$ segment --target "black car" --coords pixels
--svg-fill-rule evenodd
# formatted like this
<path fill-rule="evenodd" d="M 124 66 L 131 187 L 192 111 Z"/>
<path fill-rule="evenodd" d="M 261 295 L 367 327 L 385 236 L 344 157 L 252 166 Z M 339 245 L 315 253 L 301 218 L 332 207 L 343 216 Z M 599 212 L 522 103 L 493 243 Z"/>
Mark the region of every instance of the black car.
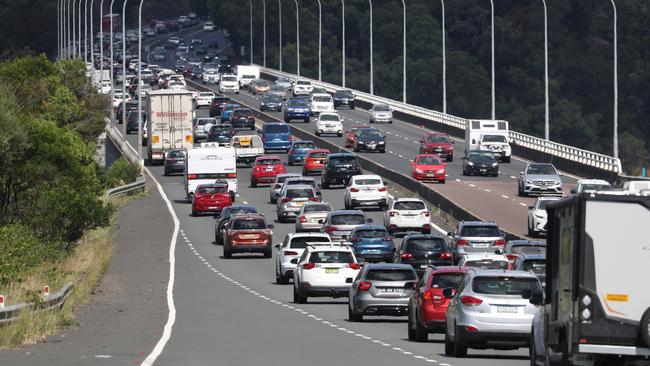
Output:
<path fill-rule="evenodd" d="M 410 264 L 420 276 L 429 265 L 437 266 L 449 266 L 453 265 L 451 252 L 444 239 L 440 235 L 426 234 L 416 234 L 405 236 L 396 251 L 393 260 L 394 263 Z"/>
<path fill-rule="evenodd" d="M 365 151 L 372 151 L 376 152 L 385 153 L 386 145 L 385 136 L 378 131 L 374 129 L 360 129 L 359 133 L 356 138 L 355 143 L 354 152 Z"/>
<path fill-rule="evenodd" d="M 264 111 L 269 110 L 277 112 L 282 112 L 282 100 L 280 96 L 267 94 L 261 98 L 260 105 L 260 111 Z"/>
<path fill-rule="evenodd" d="M 233 128 L 247 128 L 251 130 L 255 130 L 255 118 L 251 109 L 242 108 L 233 110 L 230 116 L 230 121 L 229 121 Z"/>
<path fill-rule="evenodd" d="M 127 124 L 126 133 L 129 134 L 132 132 L 138 132 L 138 115 L 137 106 L 136 109 L 129 112 L 128 111 Z M 142 122 L 146 124 L 147 118 L 146 113 L 142 112 Z"/>
<path fill-rule="evenodd" d="M 186 64 L 184 61 L 179 59 L 180 60 L 176 60 L 174 66 L 174 71 L 177 73 L 182 72 Z"/>
<path fill-rule="evenodd" d="M 194 49 L 194 50 L 197 55 L 203 55 L 207 53 L 208 51 L 208 50 L 207 46 L 203 45 L 197 45 Z"/>
<path fill-rule="evenodd" d="M 190 73 L 191 79 L 202 79 L 204 70 L 200 67 L 196 66 L 192 66 L 190 69 Z"/>
<path fill-rule="evenodd" d="M 201 38 L 195 37 L 191 39 L 190 44 L 190 49 L 194 49 L 196 46 L 201 45 L 203 43 Z"/>
<path fill-rule="evenodd" d="M 208 132 L 207 141 L 209 142 L 230 143 L 231 139 L 234 134 L 234 130 L 232 125 L 228 123 L 224 123 L 220 124 L 213 125 Z"/>
<path fill-rule="evenodd" d="M 256 207 L 248 205 L 231 205 L 233 206 L 226 207 L 222 210 L 220 215 L 219 215 L 215 224 L 215 243 L 223 245 L 223 241 L 225 232 L 231 218 L 234 214 L 245 213 L 258 213 Z"/>
<path fill-rule="evenodd" d="M 167 176 L 176 173 L 184 173 L 185 167 L 185 151 L 180 149 L 176 149 L 174 150 L 170 150 L 166 152 L 164 162 L 164 175 Z"/>
<path fill-rule="evenodd" d="M 467 156 L 463 158 L 463 175 L 474 175 L 491 176 L 495 177 L 498 176 L 499 169 L 497 160 L 496 160 L 492 151 L 475 150 L 470 152 Z"/>
<path fill-rule="evenodd" d="M 218 96 L 214 98 L 213 99 L 210 105 L 209 112 L 209 116 L 212 117 L 217 117 L 221 115 L 224 105 L 227 104 L 230 100 L 230 98 L 223 96 Z"/>
<path fill-rule="evenodd" d="M 222 75 L 228 74 L 232 74 L 233 72 L 233 68 L 229 65 L 225 65 L 221 63 L 220 64 L 218 67 L 218 72 Z M 221 58 L 219 61 L 221 62 Z"/>
<path fill-rule="evenodd" d="M 351 90 L 338 90 L 333 94 L 334 108 L 348 107 L 351 109 L 355 109 L 355 98 Z"/>
<path fill-rule="evenodd" d="M 117 110 L 116 111 L 116 116 L 120 124 L 124 122 L 122 119 L 123 108 L 127 108 L 125 114 L 127 118 L 130 112 L 138 109 L 138 103 L 136 102 L 126 102 L 126 106 L 123 101 L 118 106 Z"/>
<path fill-rule="evenodd" d="M 207 63 L 212 61 L 216 58 L 218 57 L 217 53 L 213 51 L 206 51 L 206 52 L 203 57 L 205 62 Z M 219 66 L 213 68 L 215 68 L 215 69 Z M 206 68 L 207 70 L 207 65 Z"/>
<path fill-rule="evenodd" d="M 362 174 L 361 165 L 355 154 L 345 153 L 335 153 L 327 156 L 321 176 L 322 182 L 322 187 L 328 189 L 332 185 L 347 185 L 352 176 Z"/>

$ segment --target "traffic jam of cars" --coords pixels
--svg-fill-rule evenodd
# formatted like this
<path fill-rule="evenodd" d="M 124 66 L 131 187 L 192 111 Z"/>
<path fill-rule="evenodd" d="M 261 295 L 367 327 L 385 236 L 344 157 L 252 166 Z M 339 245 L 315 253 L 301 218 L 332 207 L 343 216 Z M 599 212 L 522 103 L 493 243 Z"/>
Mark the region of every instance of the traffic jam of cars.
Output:
<path fill-rule="evenodd" d="M 363 171 L 359 153 L 386 153 L 390 141 L 378 124 L 391 128 L 394 114 L 389 104 L 372 104 L 367 122 L 344 128 L 339 108 L 357 109 L 353 92 L 344 89 L 329 92 L 304 79 L 291 80 L 280 77 L 274 82 L 261 79 L 259 67 L 243 65 L 231 66 L 227 57 L 197 58 L 204 50 L 199 36 L 187 43 L 174 35 L 165 46 L 176 50 L 178 70 L 156 69 L 150 82 L 158 89 L 150 91 L 148 113 L 152 117 L 157 93 L 187 93 L 194 110 L 207 109 L 208 117 L 191 117 L 189 144 L 166 149 L 162 162 L 165 175 L 178 174 L 183 180 L 193 216 L 214 215 L 214 243 L 221 246 L 226 260 L 240 253 L 258 253 L 274 262 L 276 284 L 291 286 L 294 303 L 303 304 L 316 297 L 347 298 L 347 319 L 359 323 L 366 317 L 382 316 L 403 317 L 408 341 L 425 342 L 434 332 L 443 335 L 445 355 L 465 358 L 469 349 L 512 350 L 531 346 L 532 326 L 539 307 L 525 296 L 543 292 L 547 285 L 546 242 L 541 238 L 550 230 L 546 207 L 566 195 L 558 170 L 550 163 L 529 162 L 516 178 L 516 195 L 538 197 L 528 209 L 528 238 L 513 238 L 492 221 L 458 221 L 448 233 L 435 224 L 431 204 L 416 195 L 396 198 L 382 176 Z M 508 123 L 504 121 L 470 120 L 465 131 L 465 155 L 459 158 L 454 151 L 455 138 L 440 132 L 426 132 L 417 143 L 409 168 L 411 178 L 426 184 L 446 184 L 448 163 L 462 158 L 462 176 L 499 176 L 499 164 L 510 163 L 512 153 L 508 141 Z M 292 132 L 292 122 L 312 123 L 314 136 L 338 139 L 349 151 L 332 151 L 318 146 L 318 141 L 297 139 Z M 238 179 L 250 174 L 250 189 L 268 190 L 269 202 L 241 203 L 236 199 Z M 282 113 L 279 120 L 261 121 L 252 109 L 230 97 L 244 92 L 259 99 L 256 110 Z M 579 180 L 569 195 L 611 190 L 606 180 Z M 115 92 L 114 107 L 129 109 L 128 124 L 137 105 L 128 97 Z M 187 79 L 202 85 L 214 84 L 216 91 L 188 91 Z M 155 131 L 143 125 L 148 151 L 156 149 Z M 324 191 L 344 188 L 336 200 L 324 201 Z M 273 238 L 277 224 L 290 229 L 284 238 Z M 270 205 L 276 217 L 263 214 L 260 205 Z M 380 211 L 383 219 L 377 223 L 367 213 Z M 204 31 L 211 32 L 211 25 L 206 23 Z"/>

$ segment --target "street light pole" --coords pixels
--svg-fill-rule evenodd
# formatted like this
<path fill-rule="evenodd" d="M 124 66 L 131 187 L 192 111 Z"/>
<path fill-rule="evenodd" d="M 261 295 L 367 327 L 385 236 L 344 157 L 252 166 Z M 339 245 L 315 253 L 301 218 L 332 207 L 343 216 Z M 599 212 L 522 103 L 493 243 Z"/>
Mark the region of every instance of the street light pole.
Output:
<path fill-rule="evenodd" d="M 253 64 L 253 17 L 252 0 L 249 0 L 249 15 L 250 31 L 249 48 L 250 60 L 250 64 Z"/>
<path fill-rule="evenodd" d="M 345 1 L 341 0 L 342 10 L 342 87 L 346 88 L 346 49 L 345 42 L 346 38 L 345 23 Z"/>
<path fill-rule="evenodd" d="M 139 163 L 143 160 L 142 151 L 142 102 L 141 87 L 142 83 L 141 74 L 142 69 L 141 65 L 142 51 L 142 37 L 139 37 L 138 42 L 138 87 L 137 91 L 138 97 L 138 143 L 137 141 L 138 149 L 138 155 Z M 138 21 L 139 29 L 140 35 L 142 31 L 142 8 L 144 0 L 140 0 L 138 16 L 139 16 Z"/>
<path fill-rule="evenodd" d="M 103 45 L 104 41 L 103 34 L 103 6 L 104 0 L 101 0 L 100 3 L 100 85 L 103 78 Z M 112 95 L 112 90 L 111 93 Z"/>
<path fill-rule="evenodd" d="M 403 8 L 403 103 L 406 103 L 407 99 L 406 88 L 406 7 L 405 0 L 402 0 Z"/>
<path fill-rule="evenodd" d="M 94 31 L 93 14 L 93 10 L 94 0 L 91 0 L 90 9 L 90 50 L 91 54 L 90 59 L 90 61 L 92 65 L 91 70 L 95 71 L 94 70 L 95 65 L 94 62 Z M 101 76 L 100 74 L 100 78 L 101 80 Z"/>
<path fill-rule="evenodd" d="M 618 158 L 619 154 L 618 141 L 618 75 L 618 68 L 617 45 L 617 10 L 616 5 L 614 0 L 610 0 L 613 8 L 614 22 L 614 111 L 613 152 L 615 158 Z"/>
<path fill-rule="evenodd" d="M 61 0 L 57 0 L 57 54 L 57 59 L 61 59 L 62 51 L 62 31 L 61 33 L 62 27 L 61 6 Z"/>
<path fill-rule="evenodd" d="M 491 6 L 491 86 L 492 84 L 491 91 L 491 97 L 492 101 L 491 108 L 491 119 L 494 120 L 496 119 L 495 114 L 495 63 L 494 40 L 494 4 L 493 0 L 490 0 Z"/>
<path fill-rule="evenodd" d="M 124 0 L 122 12 L 122 73 L 123 77 L 122 88 L 122 95 L 123 97 L 122 102 L 123 106 L 121 120 L 122 118 L 123 130 L 124 132 L 123 135 L 126 142 L 127 131 L 126 110 L 126 86 L 125 88 L 126 80 L 126 21 L 125 23 L 126 15 L 126 7 L 129 0 Z"/>
<path fill-rule="evenodd" d="M 67 7 L 67 22 L 66 20 L 67 28 L 67 39 L 66 46 L 67 44 L 66 50 L 67 58 L 71 58 L 71 28 L 71 13 L 70 15 L 71 0 L 66 1 Z"/>
<path fill-rule="evenodd" d="M 83 33 L 84 39 L 84 60 L 87 64 L 88 60 L 88 0 L 84 0 L 84 35 Z M 92 74 L 91 76 L 91 81 L 92 79 Z"/>
<path fill-rule="evenodd" d="M 266 0 L 263 0 L 263 66 L 266 67 Z"/>
<path fill-rule="evenodd" d="M 82 35 L 82 18 L 83 20 L 82 13 L 82 0 L 79 0 L 78 5 L 78 18 L 77 25 L 78 23 L 77 30 L 77 38 L 79 43 L 78 46 L 78 52 L 80 59 L 81 57 L 82 49 L 81 45 Z"/>
<path fill-rule="evenodd" d="M 114 57 L 113 22 L 114 17 L 113 14 L 113 6 L 115 0 L 111 0 L 109 9 L 110 19 L 110 55 L 109 68 L 109 72 L 111 83 L 111 103 L 114 98 L 114 90 L 115 86 L 114 77 Z M 114 118 L 114 110 L 111 104 L 111 107 L 111 118 Z M 124 95 L 122 99 L 124 101 Z"/>
<path fill-rule="evenodd" d="M 442 57 L 442 73 L 443 95 L 443 113 L 447 114 L 447 103 L 446 80 L 446 38 L 445 15 L 445 7 L 444 0 L 440 0 L 442 8 L 441 10 L 442 20 Z"/>
<path fill-rule="evenodd" d="M 369 26 L 370 34 L 369 38 L 370 56 L 370 94 L 374 96 L 374 75 L 373 52 L 373 5 L 372 0 L 368 0 L 369 2 Z"/>
<path fill-rule="evenodd" d="M 296 8 L 296 34 L 297 54 L 297 75 L 300 76 L 300 39 L 299 35 L 300 31 L 299 22 L 299 8 L 298 1 L 294 0 Z"/>
<path fill-rule="evenodd" d="M 282 57 L 282 11 L 281 0 L 278 0 L 279 18 L 278 16 L 279 22 L 279 70 L 283 72 Z"/>
<path fill-rule="evenodd" d="M 318 4 L 319 18 L 319 31 L 318 52 L 318 80 L 322 82 L 322 27 L 322 12 L 321 1 L 317 0 Z"/>
<path fill-rule="evenodd" d="M 550 126 L 549 103 L 549 88 L 548 65 L 548 30 L 547 13 L 547 9 L 546 0 L 541 0 L 543 4 L 544 16 L 544 64 L 545 86 L 545 140 L 549 141 L 550 135 Z"/>
<path fill-rule="evenodd" d="M 76 20 L 75 5 L 77 0 L 72 0 L 72 11 L 71 9 L 72 17 L 71 21 L 72 23 L 72 53 L 73 57 L 77 57 L 77 53 L 76 32 Z"/>

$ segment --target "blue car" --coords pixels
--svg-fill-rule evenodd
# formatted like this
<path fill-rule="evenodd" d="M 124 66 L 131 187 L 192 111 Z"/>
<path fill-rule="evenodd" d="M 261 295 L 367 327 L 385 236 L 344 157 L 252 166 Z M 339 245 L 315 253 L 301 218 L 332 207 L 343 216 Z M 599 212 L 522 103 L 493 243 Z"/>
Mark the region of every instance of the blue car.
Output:
<path fill-rule="evenodd" d="M 264 122 L 261 132 L 262 134 L 261 140 L 262 138 L 265 153 L 270 150 L 283 150 L 287 152 L 292 148 L 292 142 L 291 129 L 288 124 L 280 122 Z"/>
<path fill-rule="evenodd" d="M 310 108 L 307 99 L 303 98 L 290 98 L 286 101 L 286 105 L 284 113 L 284 121 L 289 124 L 291 120 L 295 120 L 300 119 L 306 123 L 310 123 Z"/>
<path fill-rule="evenodd" d="M 356 257 L 364 259 L 366 261 L 379 261 L 392 262 L 395 250 L 395 246 L 393 240 L 384 226 L 378 225 L 362 225 L 353 229 L 347 239 L 352 243 Z"/>
<path fill-rule="evenodd" d="M 304 140 L 302 141 L 298 141 L 294 142 L 290 151 L 288 155 L 288 165 L 299 165 L 303 163 L 309 151 L 317 148 L 313 142 L 314 141 Z"/>
<path fill-rule="evenodd" d="M 221 123 L 225 123 L 230 121 L 230 117 L 232 113 L 235 109 L 238 109 L 242 107 L 238 104 L 225 104 L 222 111 L 221 118 Z"/>

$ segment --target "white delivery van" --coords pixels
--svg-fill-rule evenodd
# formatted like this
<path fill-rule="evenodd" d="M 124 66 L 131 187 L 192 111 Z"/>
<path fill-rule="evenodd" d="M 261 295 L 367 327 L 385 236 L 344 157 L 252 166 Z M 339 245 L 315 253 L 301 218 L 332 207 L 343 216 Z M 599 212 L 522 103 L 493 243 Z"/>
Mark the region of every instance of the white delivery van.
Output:
<path fill-rule="evenodd" d="M 647 192 L 650 192 L 650 180 L 637 180 L 635 181 L 629 181 L 624 183 L 623 189 L 633 194 L 639 194 Z"/>
<path fill-rule="evenodd" d="M 197 186 L 201 184 L 207 184 L 214 183 L 219 180 L 226 181 L 233 200 L 237 189 L 237 177 L 235 149 L 228 144 L 208 143 L 203 143 L 200 148 L 189 150 L 186 155 L 184 181 L 187 198 L 191 201 Z"/>
<path fill-rule="evenodd" d="M 255 66 L 243 65 L 236 65 L 236 73 L 239 84 L 240 89 L 248 88 L 251 81 L 255 79 L 260 79 L 260 71 L 259 67 Z"/>
<path fill-rule="evenodd" d="M 147 144 L 148 159 L 152 163 L 158 162 L 162 164 L 165 152 L 171 149 L 184 149 L 189 150 L 193 148 L 193 135 L 192 124 L 194 112 L 193 110 L 192 93 L 187 91 L 161 90 L 157 90 L 149 93 L 148 112 L 147 135 L 148 139 Z"/>
<path fill-rule="evenodd" d="M 509 142 L 509 130 L 507 121 L 499 120 L 468 120 L 466 124 L 465 133 L 465 155 L 467 156 L 469 152 L 473 150 L 485 150 L 492 151 L 496 159 L 505 162 L 510 162 L 512 152 Z"/>

